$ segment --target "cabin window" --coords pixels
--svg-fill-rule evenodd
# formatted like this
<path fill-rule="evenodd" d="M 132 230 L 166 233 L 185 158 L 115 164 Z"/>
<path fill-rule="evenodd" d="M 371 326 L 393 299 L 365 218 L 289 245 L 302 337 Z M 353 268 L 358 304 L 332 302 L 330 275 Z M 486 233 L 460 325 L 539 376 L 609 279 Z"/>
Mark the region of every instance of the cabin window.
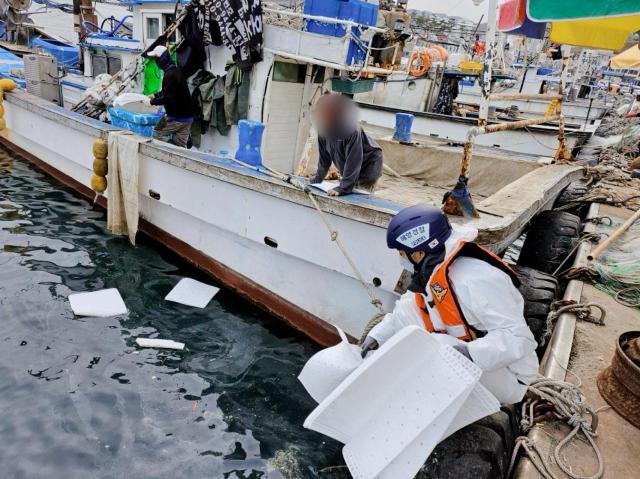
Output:
<path fill-rule="evenodd" d="M 157 39 L 160 35 L 160 17 L 146 17 L 145 28 L 145 34 L 146 32 L 145 38 L 148 40 L 153 40 Z"/>
<path fill-rule="evenodd" d="M 295 83 L 305 83 L 306 68 L 306 64 L 299 64 L 274 61 L 273 81 Z"/>
<path fill-rule="evenodd" d="M 115 74 L 122 69 L 122 61 L 120 57 L 116 56 L 108 56 L 107 59 L 107 63 L 108 73 L 113 76 Z"/>

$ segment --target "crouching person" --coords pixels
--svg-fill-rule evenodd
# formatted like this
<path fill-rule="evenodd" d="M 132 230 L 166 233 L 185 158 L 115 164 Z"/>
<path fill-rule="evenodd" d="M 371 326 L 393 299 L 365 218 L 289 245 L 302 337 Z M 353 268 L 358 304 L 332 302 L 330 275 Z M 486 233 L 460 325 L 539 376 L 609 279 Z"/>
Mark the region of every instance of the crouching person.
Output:
<path fill-rule="evenodd" d="M 399 251 L 401 264 L 413 274 L 409 291 L 399 298 L 392 312 L 370 331 L 362 346 L 362 356 L 376 349 L 401 329 L 410 325 L 418 325 L 435 334 L 438 340 L 453 347 L 483 370 L 481 382 L 503 405 L 521 402 L 529 384 L 538 375 L 538 360 L 535 352 L 537 344 L 523 317 L 524 301 L 517 288 L 518 281 L 514 273 L 501 259 L 474 243 L 478 230 L 450 224 L 446 216 L 439 209 L 423 205 L 416 205 L 400 211 L 390 222 L 387 233 L 388 247 Z"/>

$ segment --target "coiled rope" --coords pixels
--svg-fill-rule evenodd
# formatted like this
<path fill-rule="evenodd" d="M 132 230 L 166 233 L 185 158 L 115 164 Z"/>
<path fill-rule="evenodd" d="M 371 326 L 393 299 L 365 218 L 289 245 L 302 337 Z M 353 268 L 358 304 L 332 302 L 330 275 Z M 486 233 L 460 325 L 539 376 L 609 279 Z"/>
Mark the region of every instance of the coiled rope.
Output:
<path fill-rule="evenodd" d="M 532 382 L 528 387 L 529 401 L 523 404 L 521 426 L 523 433 L 527 433 L 536 423 L 534 412 L 535 406 L 542 404 L 553 407 L 554 413 L 557 418 L 567 423 L 572 429 L 557 445 L 553 452 L 553 459 L 562 472 L 571 479 L 600 479 L 604 472 L 604 461 L 600 450 L 594 440 L 598 423 L 598 410 L 594 410 L 587 402 L 579 386 L 568 382 L 541 377 Z M 588 477 L 574 473 L 561 457 L 562 450 L 581 434 L 586 438 L 597 460 L 598 468 L 596 472 Z M 540 447 L 528 437 L 522 436 L 517 438 L 509 469 L 509 477 L 517 460 L 518 453 L 522 450 L 541 475 L 546 479 L 560 479 L 550 468 Z"/>

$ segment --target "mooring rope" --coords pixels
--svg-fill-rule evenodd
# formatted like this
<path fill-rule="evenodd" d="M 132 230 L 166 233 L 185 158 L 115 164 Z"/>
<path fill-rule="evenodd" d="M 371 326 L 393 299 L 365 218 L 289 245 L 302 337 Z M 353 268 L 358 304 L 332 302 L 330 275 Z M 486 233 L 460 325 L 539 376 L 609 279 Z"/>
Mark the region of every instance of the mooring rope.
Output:
<path fill-rule="evenodd" d="M 274 178 L 281 180 L 306 193 L 323 222 L 330 235 L 331 240 L 335 243 L 349 264 L 354 274 L 365 290 L 370 299 L 371 304 L 378 309 L 381 315 L 386 314 L 381 300 L 375 295 L 367 282 L 339 237 L 338 230 L 333 226 L 328 217 L 322 209 L 316 199 L 314 194 L 307 185 L 303 184 L 301 180 L 291 175 L 287 175 L 265 165 L 261 167 L 254 166 L 232 157 L 224 157 L 242 166 Z"/>
<path fill-rule="evenodd" d="M 578 320 L 589 322 L 601 326 L 605 326 L 606 310 L 602 305 L 594 302 L 579 303 L 571 300 L 567 301 L 561 300 L 553 303 L 553 310 L 547 315 L 545 333 L 543 337 L 541 346 L 545 346 L 544 345 L 552 333 L 555 321 L 564 313 L 574 313 Z M 600 311 L 600 315 L 597 317 L 592 314 L 592 309 L 596 309 Z"/>
<path fill-rule="evenodd" d="M 585 396 L 577 385 L 563 381 L 540 377 L 532 382 L 528 388 L 531 403 L 523 403 L 521 426 L 525 434 L 535 425 L 534 406 L 542 402 L 553 407 L 556 416 L 567 423 L 572 429 L 557 445 L 552 453 L 556 464 L 565 475 L 572 479 L 600 479 L 604 472 L 604 461 L 600 450 L 594 440 L 598 423 L 598 410 L 594 410 L 586 401 Z M 561 457 L 562 450 L 581 434 L 586 438 L 597 460 L 598 470 L 593 475 L 585 476 L 574 473 Z M 534 466 L 545 479 L 560 479 L 554 473 L 545 459 L 545 456 L 538 445 L 525 435 L 517 438 L 510 464 L 509 477 L 517 460 L 518 453 L 522 450 Z M 585 415 L 591 416 L 589 420 Z"/>

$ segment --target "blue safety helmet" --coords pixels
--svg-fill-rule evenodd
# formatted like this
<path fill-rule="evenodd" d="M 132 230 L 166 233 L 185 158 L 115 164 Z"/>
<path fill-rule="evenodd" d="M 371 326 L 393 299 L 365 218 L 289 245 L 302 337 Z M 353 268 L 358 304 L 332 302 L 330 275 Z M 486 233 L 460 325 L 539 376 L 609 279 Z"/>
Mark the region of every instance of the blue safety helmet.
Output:
<path fill-rule="evenodd" d="M 409 254 L 420 251 L 430 254 L 441 251 L 444 247 L 444 243 L 451 235 L 452 229 L 447 216 L 438 208 L 422 204 L 418 204 L 404 209 L 397 213 L 390 222 L 387 231 L 387 244 L 389 248 L 403 251 Z"/>

